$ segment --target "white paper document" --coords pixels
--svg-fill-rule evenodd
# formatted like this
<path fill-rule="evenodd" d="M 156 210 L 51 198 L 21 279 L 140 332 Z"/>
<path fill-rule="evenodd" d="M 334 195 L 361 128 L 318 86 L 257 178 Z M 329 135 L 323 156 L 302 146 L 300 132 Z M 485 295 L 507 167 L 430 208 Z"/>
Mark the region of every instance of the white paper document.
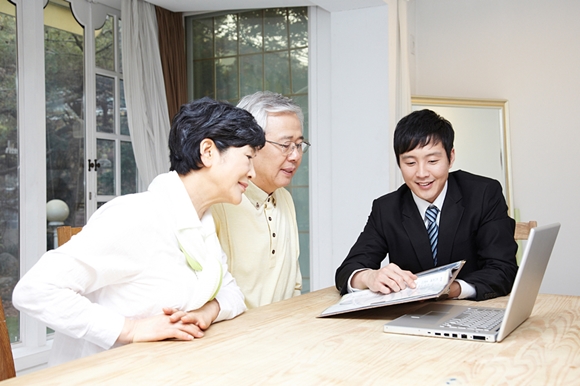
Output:
<path fill-rule="evenodd" d="M 369 290 L 362 290 L 346 294 L 342 296 L 339 302 L 326 309 L 321 313 L 320 317 L 328 316 L 353 311 L 396 304 L 439 297 L 447 292 L 448 288 L 457 275 L 465 261 L 459 261 L 445 266 L 439 267 L 417 274 L 418 278 L 415 280 L 416 288 L 408 288 L 398 292 L 387 294 L 376 293 Z"/>

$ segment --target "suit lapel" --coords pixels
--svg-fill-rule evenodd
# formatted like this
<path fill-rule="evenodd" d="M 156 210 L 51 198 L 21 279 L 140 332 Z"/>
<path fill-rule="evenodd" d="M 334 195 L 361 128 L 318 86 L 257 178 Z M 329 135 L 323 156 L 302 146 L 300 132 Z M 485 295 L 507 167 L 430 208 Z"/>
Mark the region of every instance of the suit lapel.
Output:
<path fill-rule="evenodd" d="M 450 173 L 448 180 L 448 188 L 441 213 L 439 228 L 438 249 L 438 261 L 439 265 L 444 265 L 451 262 L 451 258 L 454 240 L 458 228 L 464 211 L 464 208 L 461 202 L 462 198 L 462 194 L 452 173 Z"/>
<path fill-rule="evenodd" d="M 411 243 L 422 270 L 433 268 L 434 267 L 430 244 L 426 228 L 423 220 L 420 215 L 409 189 L 405 194 L 402 201 L 403 226 Z"/>

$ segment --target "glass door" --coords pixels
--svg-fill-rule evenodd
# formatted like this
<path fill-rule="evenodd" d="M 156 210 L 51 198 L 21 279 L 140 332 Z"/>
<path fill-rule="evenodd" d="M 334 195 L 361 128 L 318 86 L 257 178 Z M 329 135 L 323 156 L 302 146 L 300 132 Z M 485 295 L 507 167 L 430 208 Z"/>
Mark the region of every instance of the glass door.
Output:
<path fill-rule="evenodd" d="M 118 195 L 137 192 L 137 172 L 128 125 L 124 93 L 121 53 L 121 21 L 116 15 L 108 15 L 103 26 L 95 31 L 96 93 L 96 151 L 93 169 L 96 173 L 97 181 L 97 208 Z"/>
<path fill-rule="evenodd" d="M 62 1 L 50 1 L 44 9 L 46 121 L 47 224 L 47 249 L 56 248 L 56 227 L 63 225 L 83 226 L 86 222 L 85 187 L 86 172 L 85 163 L 85 104 L 84 100 L 85 90 L 84 82 L 85 70 L 85 31 L 83 26 L 78 23 L 71 12 L 69 3 Z"/>

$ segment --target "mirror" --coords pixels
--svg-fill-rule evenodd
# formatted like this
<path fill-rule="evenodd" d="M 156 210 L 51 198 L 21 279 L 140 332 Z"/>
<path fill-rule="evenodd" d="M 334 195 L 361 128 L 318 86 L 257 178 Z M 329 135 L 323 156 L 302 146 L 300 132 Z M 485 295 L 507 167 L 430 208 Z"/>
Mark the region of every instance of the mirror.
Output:
<path fill-rule="evenodd" d="M 455 139 L 454 143 L 456 158 L 452 170 L 462 170 L 496 179 L 501 183 L 508 207 L 510 216 L 514 218 L 513 193 L 511 189 L 511 172 L 509 150 L 509 136 L 507 118 L 507 100 L 448 98 L 414 96 L 412 100 L 412 111 L 427 109 L 431 109 L 452 123 L 455 133 Z"/>

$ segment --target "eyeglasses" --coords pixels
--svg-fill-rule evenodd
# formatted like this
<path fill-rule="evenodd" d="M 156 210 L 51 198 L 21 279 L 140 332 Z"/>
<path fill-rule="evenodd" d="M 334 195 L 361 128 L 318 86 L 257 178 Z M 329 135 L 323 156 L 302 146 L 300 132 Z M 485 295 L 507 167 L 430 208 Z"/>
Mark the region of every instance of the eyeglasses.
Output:
<path fill-rule="evenodd" d="M 278 146 L 284 155 L 288 155 L 294 152 L 295 148 L 299 154 L 302 154 L 306 153 L 311 144 L 305 141 L 298 143 L 286 142 L 288 143 L 283 144 L 272 141 L 266 140 L 266 142 L 273 144 Z"/>

